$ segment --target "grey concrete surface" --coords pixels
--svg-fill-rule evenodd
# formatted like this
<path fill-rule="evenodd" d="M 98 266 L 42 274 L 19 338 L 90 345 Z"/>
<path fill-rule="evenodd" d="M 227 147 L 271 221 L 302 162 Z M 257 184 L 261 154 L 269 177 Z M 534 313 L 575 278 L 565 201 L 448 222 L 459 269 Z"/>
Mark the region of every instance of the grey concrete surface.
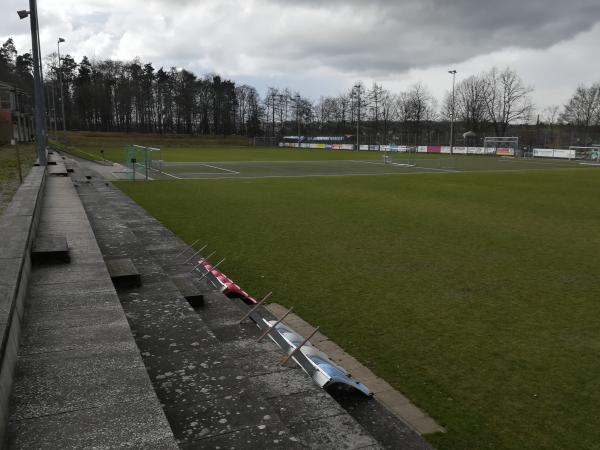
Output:
<path fill-rule="evenodd" d="M 24 311 L 22 335 L 12 392 L 8 441 L 9 448 L 111 448 L 122 446 L 141 448 L 177 448 L 174 437 L 151 384 L 83 208 L 69 177 L 48 177 L 37 236 L 43 239 L 61 229 L 74 256 L 70 262 L 56 261 L 33 266 Z"/>
<path fill-rule="evenodd" d="M 39 221 L 42 195 L 46 178 L 45 169 L 38 167 L 31 169 L 7 208 L 0 217 L 0 359 L 0 445 L 5 441 L 8 423 L 10 394 L 12 390 L 24 306 L 24 301 L 31 270 L 31 261 L 29 255 Z"/>

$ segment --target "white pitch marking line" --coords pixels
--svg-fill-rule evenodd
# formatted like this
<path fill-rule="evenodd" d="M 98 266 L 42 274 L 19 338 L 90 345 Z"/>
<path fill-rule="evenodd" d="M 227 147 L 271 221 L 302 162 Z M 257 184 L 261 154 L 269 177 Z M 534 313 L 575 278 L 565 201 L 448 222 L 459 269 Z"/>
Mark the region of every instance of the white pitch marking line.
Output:
<path fill-rule="evenodd" d="M 565 167 L 569 165 L 573 165 L 573 163 L 566 160 L 543 161 L 538 158 L 536 159 L 501 159 L 498 161 L 511 162 L 517 164 L 527 164 L 544 165 L 548 165 L 561 167 Z"/>
<path fill-rule="evenodd" d="M 228 175 L 218 177 L 206 178 L 189 178 L 189 180 L 219 180 L 232 179 L 236 180 L 245 179 L 258 179 L 281 178 L 300 178 L 323 177 L 340 177 L 363 176 L 397 175 L 409 174 L 408 173 L 390 172 L 382 172 L 377 174 L 369 173 L 361 173 L 339 174 L 326 174 L 293 175 L 276 175 L 254 176 L 245 176 L 235 177 Z M 216 174 L 210 174 L 213 175 L 218 175 Z"/>
<path fill-rule="evenodd" d="M 433 168 L 420 166 L 417 166 L 419 169 L 430 170 L 446 172 L 453 173 L 457 173 L 464 172 L 464 171 L 452 169 Z"/>
<path fill-rule="evenodd" d="M 357 160 L 348 160 L 348 161 L 356 163 L 360 163 L 376 165 L 385 165 L 385 164 L 379 161 L 358 160 Z"/>
<path fill-rule="evenodd" d="M 361 160 L 346 160 L 351 162 L 368 164 L 385 166 L 388 165 L 403 167 L 415 167 L 415 165 L 414 164 L 402 163 L 391 162 L 386 164 L 386 163 L 381 162 L 377 161 Z"/>
<path fill-rule="evenodd" d="M 391 165 L 405 167 L 416 167 L 416 165 L 414 164 L 402 163 L 398 163 L 390 162 L 392 163 L 388 163 Z"/>
<path fill-rule="evenodd" d="M 189 175 L 203 175 L 222 176 L 228 176 L 231 174 L 225 173 L 205 172 L 182 172 L 182 174 Z M 239 172 L 236 172 L 232 174 L 239 174 Z"/>
<path fill-rule="evenodd" d="M 497 169 L 475 170 L 450 170 L 440 171 L 441 169 L 430 169 L 431 170 L 438 170 L 438 172 L 424 172 L 419 169 L 428 169 L 430 168 L 420 167 L 417 166 L 415 171 L 397 172 L 365 173 L 338 174 L 318 175 L 278 175 L 256 176 L 247 176 L 235 177 L 227 175 L 216 178 L 187 178 L 187 180 L 205 180 L 209 181 L 233 179 L 237 180 L 244 179 L 258 179 L 281 178 L 299 178 L 322 177 L 340 177 L 363 176 L 379 176 L 383 175 L 406 176 L 416 176 L 425 174 L 442 176 L 448 173 L 496 173 L 500 174 L 505 173 L 525 173 L 535 171 L 540 171 L 579 170 L 575 167 L 571 168 L 560 167 L 562 168 L 540 168 L 518 169 Z"/>
<path fill-rule="evenodd" d="M 240 172 L 235 171 L 212 165 L 203 163 L 201 165 L 219 170 L 235 174 L 239 174 Z"/>
<path fill-rule="evenodd" d="M 170 177 L 180 180 L 184 179 L 183 178 L 176 176 L 164 171 L 161 171 L 159 172 Z"/>
<path fill-rule="evenodd" d="M 361 162 L 368 162 L 368 160 L 358 160 L 336 159 L 330 160 L 271 160 L 267 161 L 257 160 L 233 161 L 210 161 L 211 163 L 218 164 L 227 164 L 231 163 L 236 164 L 259 164 L 282 163 L 295 164 L 318 163 L 326 163 Z M 204 163 L 206 162 L 199 161 L 195 162 L 169 162 L 166 164 L 167 166 L 176 165 L 208 165 Z M 372 160 L 373 163 L 377 161 Z"/>

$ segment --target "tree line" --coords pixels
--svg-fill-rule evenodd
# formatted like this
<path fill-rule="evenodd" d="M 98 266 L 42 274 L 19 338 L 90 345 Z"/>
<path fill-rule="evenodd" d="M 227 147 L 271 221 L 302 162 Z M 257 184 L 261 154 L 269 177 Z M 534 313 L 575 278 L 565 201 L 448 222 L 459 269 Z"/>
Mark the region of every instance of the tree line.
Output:
<path fill-rule="evenodd" d="M 515 70 L 494 68 L 458 81 L 453 92 L 448 92 L 440 103 L 423 83 L 416 83 L 403 92 L 393 92 L 374 82 L 369 88 L 359 81 L 349 90 L 336 96 L 323 96 L 315 101 L 289 89 L 269 88 L 262 97 L 253 86 L 239 84 L 215 74 L 199 76 L 185 69 L 155 67 L 138 59 L 127 62 L 111 60 L 91 60 L 84 56 L 78 63 L 67 53 L 59 63 L 56 52 L 44 57 L 44 79 L 51 125 L 61 128 L 60 100 L 62 91 L 68 128 L 84 130 L 167 133 L 171 134 L 265 136 L 275 141 L 286 135 L 318 135 L 359 134 L 362 143 L 445 144 L 449 142 L 448 123 L 453 117 L 456 125 L 456 144 L 476 145 L 483 136 L 519 135 L 522 141 L 538 146 L 588 145 L 600 140 L 600 82 L 589 86 L 580 85 L 564 106 L 554 105 L 536 113 L 531 98 L 533 87 L 526 84 Z M 31 86 L 32 60 L 30 53 L 19 54 L 9 38 L 0 48 L 0 79 L 15 80 L 22 86 Z M 476 136 L 471 143 L 460 135 L 471 130 Z M 62 72 L 62 83 L 59 82 L 58 66 Z"/>

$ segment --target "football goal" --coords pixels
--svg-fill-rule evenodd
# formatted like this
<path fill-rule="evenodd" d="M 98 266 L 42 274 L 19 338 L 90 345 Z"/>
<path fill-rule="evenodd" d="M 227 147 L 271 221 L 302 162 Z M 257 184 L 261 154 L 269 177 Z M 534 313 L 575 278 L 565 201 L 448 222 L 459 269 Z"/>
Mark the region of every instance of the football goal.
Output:
<path fill-rule="evenodd" d="M 270 137 L 265 136 L 261 137 L 254 137 L 253 141 L 253 145 L 256 147 L 277 147 L 278 145 L 278 138 L 274 137 Z"/>
<path fill-rule="evenodd" d="M 514 157 L 519 156 L 519 152 L 518 137 L 484 137 L 484 155 L 492 155 L 508 157 Z"/>
<path fill-rule="evenodd" d="M 124 152 L 124 159 L 123 164 L 125 168 L 125 178 L 135 180 L 137 178 L 148 180 L 152 179 L 152 173 L 162 174 L 162 165 L 163 161 L 161 157 L 161 150 L 157 148 L 149 147 L 138 145 L 130 145 L 125 147 Z"/>
<path fill-rule="evenodd" d="M 414 146 L 401 146 L 397 150 L 384 152 L 383 157 L 383 163 L 392 165 L 397 166 L 403 166 L 412 167 L 416 166 L 416 157 L 418 148 Z"/>
<path fill-rule="evenodd" d="M 569 148 L 571 157 L 574 159 L 579 160 L 596 163 L 600 163 L 600 145 L 593 145 L 591 146 L 570 146 Z"/>

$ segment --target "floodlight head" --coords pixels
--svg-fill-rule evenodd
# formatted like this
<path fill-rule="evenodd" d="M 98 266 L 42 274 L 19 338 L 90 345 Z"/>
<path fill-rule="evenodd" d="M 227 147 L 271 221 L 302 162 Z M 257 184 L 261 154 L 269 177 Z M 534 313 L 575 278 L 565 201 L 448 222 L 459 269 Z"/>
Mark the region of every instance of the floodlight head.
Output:
<path fill-rule="evenodd" d="M 17 13 L 20 19 L 23 19 L 29 16 L 29 11 L 25 10 L 18 10 Z"/>
<path fill-rule="evenodd" d="M 453 74 L 453 75 L 457 73 L 457 71 L 455 70 L 452 70 L 448 71 L 448 73 Z"/>
<path fill-rule="evenodd" d="M 58 38 L 58 43 L 62 43 L 65 42 L 65 39 L 61 37 Z"/>

